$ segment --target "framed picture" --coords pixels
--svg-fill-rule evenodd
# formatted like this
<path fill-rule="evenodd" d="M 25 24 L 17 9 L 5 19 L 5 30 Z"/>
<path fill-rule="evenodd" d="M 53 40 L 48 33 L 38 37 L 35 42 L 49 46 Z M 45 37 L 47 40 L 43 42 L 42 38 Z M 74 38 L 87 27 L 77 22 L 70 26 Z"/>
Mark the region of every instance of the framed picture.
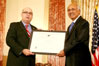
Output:
<path fill-rule="evenodd" d="M 31 39 L 29 48 L 31 52 L 45 54 L 56 54 L 60 52 L 60 51 L 64 49 L 64 45 L 66 33 L 65 31 L 45 31 L 41 30 L 43 31 L 33 31 Z"/>

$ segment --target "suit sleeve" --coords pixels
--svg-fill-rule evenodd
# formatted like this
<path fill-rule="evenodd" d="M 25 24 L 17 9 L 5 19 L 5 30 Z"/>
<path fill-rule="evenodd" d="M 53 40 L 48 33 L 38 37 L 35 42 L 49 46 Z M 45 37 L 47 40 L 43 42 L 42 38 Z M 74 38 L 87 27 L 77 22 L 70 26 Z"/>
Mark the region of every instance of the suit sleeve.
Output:
<path fill-rule="evenodd" d="M 85 22 L 78 27 L 77 28 L 71 35 L 69 40 L 66 42 L 64 43 L 66 43 L 64 48 L 65 54 L 69 54 L 67 53 L 76 49 L 74 48 L 82 48 L 80 47 L 84 46 L 88 48 L 89 38 L 89 23 L 87 22 Z"/>
<path fill-rule="evenodd" d="M 12 23 L 11 22 L 10 27 L 7 33 L 6 40 L 7 45 L 9 46 L 11 51 L 16 55 L 19 56 L 21 51 L 24 49 L 20 46 L 19 45 L 17 42 L 17 34 L 16 33 L 17 31 L 16 26 L 17 28 L 16 23 Z"/>

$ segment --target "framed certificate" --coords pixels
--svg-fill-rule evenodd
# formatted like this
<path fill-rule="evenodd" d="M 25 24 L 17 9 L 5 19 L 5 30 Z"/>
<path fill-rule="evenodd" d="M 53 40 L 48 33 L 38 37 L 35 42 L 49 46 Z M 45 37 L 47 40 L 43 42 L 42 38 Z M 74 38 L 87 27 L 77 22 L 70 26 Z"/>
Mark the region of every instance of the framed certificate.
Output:
<path fill-rule="evenodd" d="M 37 53 L 48 54 L 56 54 L 60 52 L 60 51 L 64 49 L 64 45 L 66 33 L 65 31 L 33 31 L 31 40 L 29 48 L 31 52 Z"/>

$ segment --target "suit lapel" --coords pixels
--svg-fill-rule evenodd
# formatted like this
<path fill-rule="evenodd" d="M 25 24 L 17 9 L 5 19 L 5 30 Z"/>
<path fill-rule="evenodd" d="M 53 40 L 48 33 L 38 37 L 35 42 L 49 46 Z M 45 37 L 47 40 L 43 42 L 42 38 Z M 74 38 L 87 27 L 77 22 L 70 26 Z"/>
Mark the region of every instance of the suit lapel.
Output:
<path fill-rule="evenodd" d="M 69 27 L 67 31 L 68 35 L 67 33 L 68 36 L 67 37 L 67 40 L 76 28 L 78 24 L 79 24 L 81 19 L 82 19 L 81 15 L 77 20 L 72 28 L 71 32 L 69 34 Z"/>
<path fill-rule="evenodd" d="M 32 30 L 33 32 L 33 26 L 30 24 Z"/>
<path fill-rule="evenodd" d="M 20 23 L 20 28 L 21 26 L 20 30 L 22 27 L 23 33 L 25 33 L 25 35 L 29 38 L 26 30 L 21 20 Z"/>

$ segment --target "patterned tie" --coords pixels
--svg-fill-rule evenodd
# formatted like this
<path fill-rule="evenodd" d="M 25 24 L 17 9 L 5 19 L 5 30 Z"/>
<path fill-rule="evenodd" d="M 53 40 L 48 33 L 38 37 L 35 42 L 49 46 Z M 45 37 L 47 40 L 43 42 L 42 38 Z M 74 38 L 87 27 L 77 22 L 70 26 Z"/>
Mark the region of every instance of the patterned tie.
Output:
<path fill-rule="evenodd" d="M 74 25 L 74 22 L 72 22 L 70 26 L 69 31 L 69 33 Z"/>
<path fill-rule="evenodd" d="M 28 26 L 30 25 L 25 25 L 26 29 L 26 30 L 27 31 L 29 38 L 31 33 L 29 31 Z"/>

